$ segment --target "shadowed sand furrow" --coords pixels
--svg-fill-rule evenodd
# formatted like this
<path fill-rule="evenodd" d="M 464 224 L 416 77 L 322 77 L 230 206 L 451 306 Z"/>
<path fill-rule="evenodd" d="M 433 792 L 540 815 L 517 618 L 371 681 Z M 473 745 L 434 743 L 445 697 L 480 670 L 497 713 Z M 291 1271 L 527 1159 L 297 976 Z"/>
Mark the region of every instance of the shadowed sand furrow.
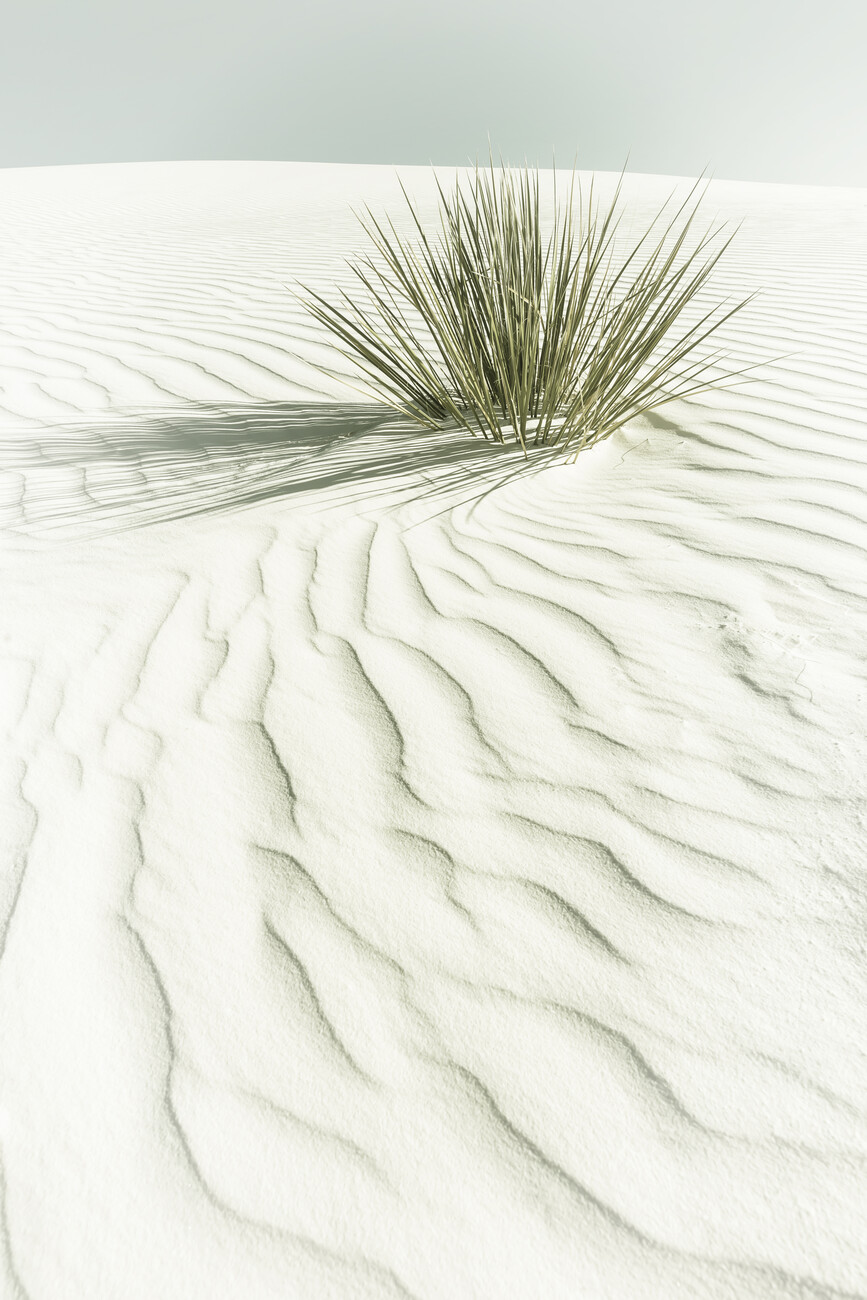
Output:
<path fill-rule="evenodd" d="M 503 990 L 492 989 L 481 999 L 473 988 L 466 1019 L 456 1018 L 455 1055 L 476 1062 L 470 1073 L 477 1079 L 478 1055 L 469 1045 L 487 1003 L 505 1014 L 494 1013 L 504 1054 L 511 1064 L 497 1074 L 497 1111 L 504 1123 L 553 1169 L 594 1199 L 597 1205 L 648 1242 L 702 1255 L 779 1266 L 779 1233 L 787 1215 L 799 1221 L 801 1198 L 834 1198 L 837 1214 L 824 1249 L 832 1252 L 848 1236 L 851 1249 L 860 1236 L 859 1188 L 863 1186 L 864 1164 L 780 1143 L 739 1142 L 699 1124 L 625 1037 L 567 1008 L 549 1006 L 550 1027 L 544 1027 L 536 998 L 526 1021 L 520 1015 L 521 1002 Z M 695 1194 L 705 1177 L 714 1180 L 725 1167 L 732 1173 L 741 1162 L 754 1171 L 764 1165 L 758 1199 L 773 1194 L 777 1218 L 769 1223 L 746 1202 L 744 1180 L 736 1179 L 740 1191 L 729 1205 L 722 1184 L 702 1190 L 703 1203 L 714 1209 L 687 1227 L 677 1201 Z M 656 1155 L 628 1184 L 617 1167 L 630 1156 L 604 1115 L 608 1108 L 619 1116 L 630 1114 L 630 1133 L 643 1132 L 644 1145 Z M 563 1121 L 577 1094 L 593 1092 L 596 1125 L 581 1125 L 580 1133 Z M 811 1245 L 793 1246 L 783 1268 L 795 1279 L 809 1273 Z M 580 1056 L 566 1045 L 573 1034 L 585 1044 Z M 519 1022 L 512 1033 L 505 1027 L 511 1014 L 504 1009 L 512 1007 Z M 454 1009 L 467 1005 L 460 995 L 450 1000 Z M 562 1035 L 560 1049 L 551 1051 L 551 1038 Z M 595 1071 L 589 1063 L 604 1042 Z"/>
<path fill-rule="evenodd" d="M 737 365 L 766 360 L 758 383 L 677 402 L 635 421 L 567 466 L 445 430 L 432 434 L 352 393 L 329 338 L 286 290 L 299 280 L 328 296 L 357 284 L 343 261 L 366 248 L 348 205 L 383 207 L 411 234 L 392 167 L 203 163 L 8 170 L 2 174 L 4 311 L 0 371 L 0 1291 L 14 1300 L 341 1297 L 665 1300 L 866 1297 L 867 1021 L 863 847 L 867 830 L 867 441 L 867 249 L 864 192 L 712 182 L 707 207 L 744 224 L 718 274 L 720 295 L 765 291 L 719 332 Z M 680 180 L 628 176 L 623 190 L 636 232 Z M 429 223 L 438 197 L 428 168 L 400 168 Z"/>
<path fill-rule="evenodd" d="M 3 1170 L 2 1159 L 0 1159 L 0 1283 L 3 1289 L 2 1294 L 10 1300 L 29 1300 L 28 1294 L 17 1268 L 6 1213 L 6 1188 Z"/>
<path fill-rule="evenodd" d="M 373 1261 L 356 1257 L 347 1269 L 339 1253 L 323 1249 L 319 1242 L 270 1224 L 264 1216 L 251 1217 L 235 1209 L 214 1191 L 197 1160 L 176 1109 L 172 1091 L 172 1074 L 178 1068 L 177 1051 L 171 1035 L 171 1002 L 153 959 L 134 927 L 125 919 L 130 934 L 135 938 L 138 949 L 156 988 L 163 1012 L 170 1059 L 162 1104 L 183 1154 L 183 1158 L 210 1204 L 225 1218 L 245 1231 L 270 1240 L 290 1238 L 287 1264 L 293 1253 L 305 1257 L 318 1268 L 319 1277 L 331 1275 L 326 1285 L 337 1286 L 338 1293 L 390 1297 L 401 1300 L 414 1300 L 413 1293 L 403 1286 L 391 1270 L 378 1265 Z M 297 1284 L 304 1285 L 299 1277 Z"/>

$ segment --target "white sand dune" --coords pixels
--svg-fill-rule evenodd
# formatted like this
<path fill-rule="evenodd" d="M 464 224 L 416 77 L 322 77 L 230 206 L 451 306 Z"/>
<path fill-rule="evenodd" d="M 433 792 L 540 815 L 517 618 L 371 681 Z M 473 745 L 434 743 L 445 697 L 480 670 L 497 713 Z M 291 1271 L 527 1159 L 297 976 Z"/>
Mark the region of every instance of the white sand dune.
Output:
<path fill-rule="evenodd" d="M 796 351 L 746 388 L 674 403 L 583 455 L 464 502 L 520 458 L 456 432 L 422 433 L 313 369 L 336 354 L 283 285 L 351 286 L 343 258 L 368 246 L 349 205 L 401 214 L 394 168 L 303 164 L 171 163 L 0 171 L 0 717 L 0 1296 L 23 1300 L 228 1300 L 413 1297 L 417 1300 L 612 1300 L 867 1296 L 867 192 L 712 182 L 705 211 L 745 222 L 716 281 L 727 294 L 766 290 L 725 327 L 723 340 L 744 363 Z M 623 193 L 639 224 L 671 190 L 670 178 L 629 176 Z M 399 170 L 432 222 L 438 199 L 429 167 Z"/>

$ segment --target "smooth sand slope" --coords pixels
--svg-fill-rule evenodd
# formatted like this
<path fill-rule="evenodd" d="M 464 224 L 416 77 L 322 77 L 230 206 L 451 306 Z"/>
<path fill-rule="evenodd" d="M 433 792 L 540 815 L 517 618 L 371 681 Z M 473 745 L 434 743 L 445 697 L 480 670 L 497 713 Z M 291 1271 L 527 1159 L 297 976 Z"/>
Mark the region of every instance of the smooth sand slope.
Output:
<path fill-rule="evenodd" d="M 724 294 L 767 290 L 727 326 L 723 340 L 743 363 L 797 350 L 748 388 L 673 404 L 566 465 L 506 483 L 471 508 L 460 500 L 520 459 L 456 432 L 427 433 L 318 374 L 309 361 L 346 368 L 282 284 L 352 285 L 342 258 L 368 249 L 350 205 L 400 215 L 404 203 L 392 168 L 303 164 L 185 163 L 8 170 L 0 174 L 0 1289 L 3 1300 L 397 1300 L 614 1300 L 867 1296 L 867 495 L 867 192 L 713 182 L 703 211 L 745 222 L 717 281 Z M 639 226 L 671 189 L 671 179 L 632 176 L 623 193 Z M 438 199 L 429 167 L 399 171 L 433 223 Z"/>

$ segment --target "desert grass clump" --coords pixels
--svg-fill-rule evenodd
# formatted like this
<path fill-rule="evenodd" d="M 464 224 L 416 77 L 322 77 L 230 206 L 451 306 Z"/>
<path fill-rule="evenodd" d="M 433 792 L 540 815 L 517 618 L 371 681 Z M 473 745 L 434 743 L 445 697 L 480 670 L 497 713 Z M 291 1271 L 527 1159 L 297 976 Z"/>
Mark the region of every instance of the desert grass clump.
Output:
<path fill-rule="evenodd" d="M 554 192 L 554 229 L 543 260 L 538 168 L 533 187 L 526 166 L 519 184 L 503 166 L 498 190 L 491 157 L 490 178 L 476 168 L 471 198 L 462 193 L 456 179 L 453 204 L 440 187 L 442 238 L 432 247 L 402 183 L 398 180 L 421 238 L 415 248 L 402 240 L 389 217 L 391 239 L 367 207 L 373 230 L 358 217 L 381 257 L 380 267 L 369 256 L 350 266 L 370 294 L 376 312 L 364 311 L 341 291 L 348 313 L 314 293 L 303 303 L 313 315 L 349 347 L 337 351 L 362 369 L 372 382 L 370 394 L 430 429 L 448 421 L 502 444 L 509 431 L 527 456 L 527 445 L 558 447 L 571 459 L 636 416 L 678 398 L 718 386 L 732 374 L 709 378 L 721 354 L 696 356 L 709 336 L 753 298 L 696 312 L 702 289 L 734 235 L 712 247 L 722 228 L 705 232 L 690 248 L 688 238 L 702 196 L 690 207 L 701 177 L 642 259 L 641 253 L 673 195 L 617 269 L 612 269 L 620 216 L 614 219 L 624 173 L 602 221 L 593 206 L 593 179 L 586 211 L 580 184 L 577 235 L 573 220 L 574 166 L 565 223 L 561 226 Z M 688 307 L 698 319 L 672 339 L 672 331 Z"/>

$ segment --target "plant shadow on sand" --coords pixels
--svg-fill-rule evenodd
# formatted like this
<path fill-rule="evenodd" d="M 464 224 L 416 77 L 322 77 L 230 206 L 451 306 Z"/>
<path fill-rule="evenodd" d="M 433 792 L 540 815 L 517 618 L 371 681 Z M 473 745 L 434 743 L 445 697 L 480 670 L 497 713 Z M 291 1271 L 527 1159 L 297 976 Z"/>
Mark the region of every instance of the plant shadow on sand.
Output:
<path fill-rule="evenodd" d="M 551 449 L 539 447 L 525 460 L 518 447 L 505 447 L 448 427 L 428 431 L 387 407 L 369 403 L 271 402 L 226 404 L 196 403 L 166 410 L 126 412 L 93 420 L 28 430 L 0 441 L 0 526 L 10 532 L 60 540 L 78 540 L 196 516 L 217 515 L 280 501 L 299 493 L 316 492 L 325 508 L 364 499 L 372 508 L 384 497 L 394 506 L 425 498 L 434 513 L 477 497 L 520 473 L 532 473 L 552 460 Z"/>

